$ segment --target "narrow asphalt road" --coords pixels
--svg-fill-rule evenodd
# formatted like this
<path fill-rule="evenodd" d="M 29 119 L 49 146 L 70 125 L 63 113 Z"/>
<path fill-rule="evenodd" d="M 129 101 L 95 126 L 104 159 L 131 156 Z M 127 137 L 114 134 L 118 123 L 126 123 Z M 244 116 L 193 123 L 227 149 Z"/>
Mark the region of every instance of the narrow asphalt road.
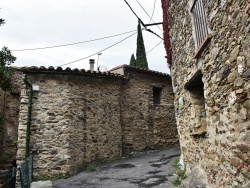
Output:
<path fill-rule="evenodd" d="M 116 161 L 112 163 L 106 164 L 98 167 L 96 171 L 90 173 L 82 172 L 74 176 L 67 179 L 60 179 L 53 182 L 53 187 L 58 188 L 171 188 L 173 187 L 171 182 L 174 177 L 169 175 L 175 173 L 175 169 L 172 166 L 174 160 L 180 156 L 180 148 L 176 146 L 167 150 L 161 151 L 150 152 L 145 154 L 141 154 L 128 158 L 121 159 Z"/>

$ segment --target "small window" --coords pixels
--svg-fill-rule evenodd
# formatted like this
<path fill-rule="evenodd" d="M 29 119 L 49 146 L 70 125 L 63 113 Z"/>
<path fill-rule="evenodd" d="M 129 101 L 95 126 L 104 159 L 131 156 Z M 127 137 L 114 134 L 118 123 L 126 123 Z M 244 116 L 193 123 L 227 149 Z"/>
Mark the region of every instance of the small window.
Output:
<path fill-rule="evenodd" d="M 195 57 L 196 58 L 199 56 L 205 47 L 209 42 L 211 39 L 211 35 L 209 35 L 208 28 L 206 20 L 206 17 L 204 9 L 202 0 L 194 0 L 193 4 L 191 8 L 191 12 L 193 17 L 194 25 L 195 36 L 196 42 L 196 49 L 197 49 Z"/>
<path fill-rule="evenodd" d="M 203 91 L 204 86 L 202 80 L 202 73 L 199 69 L 194 75 L 185 85 L 184 88 L 189 92 L 190 98 L 190 104 L 189 108 L 190 114 L 190 134 L 194 136 L 200 136 L 206 134 L 207 130 L 206 117 L 205 102 L 204 93 L 204 89 Z"/>
<path fill-rule="evenodd" d="M 157 87 L 153 87 L 153 99 L 154 105 L 160 104 L 160 101 L 162 88 Z"/>

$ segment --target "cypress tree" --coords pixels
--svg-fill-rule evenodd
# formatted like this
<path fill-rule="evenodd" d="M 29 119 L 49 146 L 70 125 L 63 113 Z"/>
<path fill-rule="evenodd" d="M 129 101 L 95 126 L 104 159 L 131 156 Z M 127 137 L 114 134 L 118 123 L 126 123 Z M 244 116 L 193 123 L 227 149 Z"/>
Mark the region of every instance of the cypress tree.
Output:
<path fill-rule="evenodd" d="M 130 62 L 130 66 L 136 66 L 136 60 L 134 54 L 132 54 L 131 57 Z"/>
<path fill-rule="evenodd" d="M 136 58 L 136 66 L 139 67 L 146 69 L 148 69 L 148 64 L 146 56 L 145 48 L 143 39 L 141 27 L 140 22 L 140 20 L 138 20 L 137 35 L 137 41 Z"/>

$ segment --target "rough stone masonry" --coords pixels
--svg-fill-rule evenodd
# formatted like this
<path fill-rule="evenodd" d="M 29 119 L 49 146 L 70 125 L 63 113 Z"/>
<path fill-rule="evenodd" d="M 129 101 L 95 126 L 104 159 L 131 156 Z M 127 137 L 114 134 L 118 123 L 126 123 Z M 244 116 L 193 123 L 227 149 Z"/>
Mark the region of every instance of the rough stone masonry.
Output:
<path fill-rule="evenodd" d="M 81 170 L 88 164 L 94 161 L 104 161 L 120 157 L 124 154 L 135 151 L 143 151 L 149 149 L 157 149 L 166 147 L 178 143 L 178 135 L 173 111 L 174 111 L 171 82 L 170 76 L 165 74 L 148 70 L 140 69 L 128 66 L 129 74 L 121 75 L 110 73 L 93 72 L 84 70 L 56 69 L 50 67 L 49 69 L 33 67 L 20 70 L 27 75 L 27 79 L 32 85 L 34 89 L 32 99 L 31 127 L 30 136 L 29 153 L 34 155 L 34 162 L 33 166 L 35 178 L 54 177 L 60 175 L 75 174 Z M 19 116 L 17 161 L 19 165 L 24 161 L 25 155 L 28 103 L 28 87 L 22 89 Z M 154 87 L 158 91 L 159 103 L 154 104 Z"/>
<path fill-rule="evenodd" d="M 171 69 L 173 86 L 175 94 L 175 107 L 178 130 L 180 137 L 180 141 L 181 149 L 185 164 L 192 179 L 199 179 L 193 187 L 197 186 L 204 187 L 250 187 L 250 92 L 250 29 L 250 0 L 205 0 L 201 1 L 185 0 L 170 1 L 168 9 L 169 25 L 172 49 L 172 65 Z M 199 15 L 205 17 L 205 23 L 208 28 L 208 34 L 212 36 L 211 41 L 206 43 L 198 56 L 193 58 L 199 49 L 196 43 L 198 37 L 197 32 L 198 28 L 194 29 L 196 23 L 195 20 Z M 192 5 L 197 2 L 201 2 L 202 6 L 198 7 L 199 11 L 204 10 L 204 14 L 191 12 Z"/>

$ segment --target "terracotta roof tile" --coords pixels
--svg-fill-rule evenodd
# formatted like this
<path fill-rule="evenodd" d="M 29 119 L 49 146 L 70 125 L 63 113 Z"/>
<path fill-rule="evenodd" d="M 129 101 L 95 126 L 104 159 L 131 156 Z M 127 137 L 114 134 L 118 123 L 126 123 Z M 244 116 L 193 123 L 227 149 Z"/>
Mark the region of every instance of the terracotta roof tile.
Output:
<path fill-rule="evenodd" d="M 47 68 L 44 66 L 38 67 L 34 66 L 28 67 L 12 67 L 15 69 L 20 71 L 24 73 L 31 74 L 45 74 L 49 73 L 58 74 L 62 74 L 66 73 L 72 75 L 77 75 L 97 77 L 125 78 L 124 77 L 123 75 L 113 73 L 112 71 L 123 68 L 124 69 L 129 70 L 127 69 L 132 70 L 140 72 L 142 72 L 155 75 L 169 77 L 170 79 L 170 76 L 171 75 L 160 72 L 152 70 L 145 69 L 124 64 L 116 67 L 106 72 L 97 71 L 93 71 L 91 72 L 90 70 L 80 69 L 74 68 L 76 69 L 72 69 L 68 67 L 64 69 L 61 67 L 56 67 L 50 66 Z"/>
<path fill-rule="evenodd" d="M 125 79 L 123 75 L 111 73 L 112 72 L 107 72 L 93 71 L 82 69 L 72 69 L 68 67 L 64 69 L 61 67 L 56 67 L 51 66 L 47 68 L 43 66 L 39 67 L 33 66 L 29 67 L 12 67 L 15 69 L 24 73 L 29 74 L 61 74 L 78 75 L 85 76 L 98 77 L 102 77 L 117 78 L 121 78 Z"/>

